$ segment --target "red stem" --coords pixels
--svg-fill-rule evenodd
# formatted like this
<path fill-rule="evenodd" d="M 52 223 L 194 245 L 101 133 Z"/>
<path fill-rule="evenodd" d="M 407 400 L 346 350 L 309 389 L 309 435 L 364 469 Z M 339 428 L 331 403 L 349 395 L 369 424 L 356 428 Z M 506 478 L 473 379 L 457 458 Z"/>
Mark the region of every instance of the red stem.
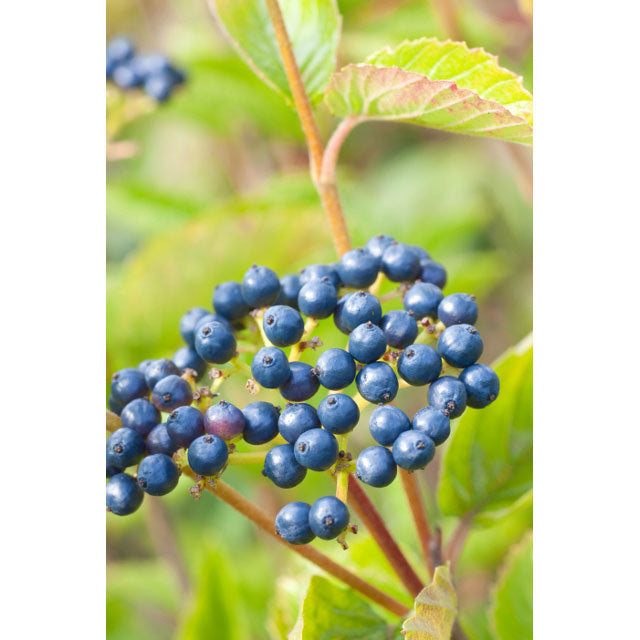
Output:
<path fill-rule="evenodd" d="M 410 473 L 403 469 L 400 469 L 400 475 L 413 517 L 422 551 L 425 560 L 430 574 L 434 571 L 431 548 L 432 534 L 427 518 L 422 498 L 415 473 Z"/>

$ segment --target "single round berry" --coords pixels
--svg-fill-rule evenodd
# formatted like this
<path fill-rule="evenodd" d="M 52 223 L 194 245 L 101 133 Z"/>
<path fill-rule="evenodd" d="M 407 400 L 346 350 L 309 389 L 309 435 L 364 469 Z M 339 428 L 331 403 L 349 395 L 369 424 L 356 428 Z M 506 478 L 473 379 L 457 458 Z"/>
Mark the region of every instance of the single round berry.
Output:
<path fill-rule="evenodd" d="M 374 362 L 380 358 L 385 353 L 387 346 L 385 335 L 382 329 L 370 321 L 355 328 L 349 336 L 348 345 L 348 352 L 359 362 L 365 364 Z"/>
<path fill-rule="evenodd" d="M 380 261 L 384 252 L 395 240 L 391 236 L 380 234 L 372 237 L 367 241 L 365 249 Z"/>
<path fill-rule="evenodd" d="M 359 455 L 356 464 L 356 476 L 364 483 L 377 488 L 385 487 L 392 483 L 397 474 L 397 466 L 390 451 L 386 448 L 382 446 L 370 446 L 362 451 Z"/>
<path fill-rule="evenodd" d="M 345 529 L 349 523 L 350 514 L 345 504 L 340 500 L 334 496 L 324 496 L 316 500 L 309 511 L 309 524 L 314 534 L 321 539 L 329 540 L 338 537 Z"/>
<path fill-rule="evenodd" d="M 443 298 L 442 290 L 434 284 L 422 282 L 417 282 L 408 290 L 403 299 L 403 304 L 406 311 L 413 312 L 414 317 L 418 320 L 427 316 L 433 318 L 437 317 L 438 306 Z"/>
<path fill-rule="evenodd" d="M 375 441 L 384 446 L 391 446 L 397 437 L 403 432 L 411 428 L 411 422 L 407 415 L 400 409 L 391 405 L 383 405 L 378 407 L 372 412 L 369 422 L 369 428 L 371 435 Z"/>
<path fill-rule="evenodd" d="M 188 382 L 177 375 L 170 375 L 159 381 L 154 387 L 152 395 L 152 401 L 154 405 L 159 411 L 168 412 L 182 406 L 186 406 L 190 405 L 193 399 L 193 392 Z"/>
<path fill-rule="evenodd" d="M 154 360 L 155 359 L 145 359 L 138 364 L 137 369 L 144 374 L 147 368 Z"/>
<path fill-rule="evenodd" d="M 433 347 L 423 344 L 413 344 L 405 349 L 398 360 L 397 365 L 398 374 L 407 382 L 414 386 L 421 386 L 430 383 L 438 378 L 442 369 L 442 360 L 440 355 Z"/>
<path fill-rule="evenodd" d="M 134 54 L 134 47 L 130 39 L 124 36 L 118 36 L 111 39 L 106 46 L 106 58 L 118 62 L 122 62 L 130 59 Z"/>
<path fill-rule="evenodd" d="M 305 363 L 294 361 L 289 364 L 291 375 L 279 388 L 281 396 L 290 402 L 302 402 L 311 398 L 318 390 L 320 384 L 311 366 Z"/>
<path fill-rule="evenodd" d="M 180 473 L 176 465 L 169 456 L 162 454 L 152 454 L 143 459 L 138 468 L 137 478 L 138 484 L 145 492 L 151 495 L 158 496 L 166 495 L 170 492 L 177 486 Z"/>
<path fill-rule="evenodd" d="M 370 321 L 374 324 L 379 325 L 382 317 L 382 310 L 381 305 L 377 297 L 365 291 L 359 291 L 347 294 L 340 299 L 336 308 L 334 315 L 334 321 L 336 325 L 343 333 L 348 334 L 360 325 Z"/>
<path fill-rule="evenodd" d="M 344 434 L 353 430 L 358 423 L 360 416 L 360 411 L 354 400 L 349 395 L 338 393 L 329 395 L 320 402 L 318 406 L 317 413 L 321 423 L 325 429 L 335 434 Z"/>
<path fill-rule="evenodd" d="M 316 537 L 311 529 L 309 522 L 309 517 L 310 505 L 303 502 L 297 501 L 285 505 L 278 513 L 275 520 L 275 532 L 287 542 L 294 545 L 302 545 L 310 542 Z"/>
<path fill-rule="evenodd" d="M 359 288 L 366 288 L 375 282 L 378 275 L 380 265 L 379 260 L 368 251 L 362 248 L 357 248 L 343 254 L 338 265 L 338 273 L 342 282 L 348 287 Z"/>
<path fill-rule="evenodd" d="M 342 284 L 338 271 L 336 267 L 332 265 L 318 264 L 312 264 L 302 269 L 300 273 L 300 282 L 302 286 L 312 280 L 320 280 L 327 276 L 336 289 L 337 290 Z"/>
<path fill-rule="evenodd" d="M 226 441 L 230 441 L 239 438 L 243 433 L 246 425 L 246 421 L 243 412 L 232 404 L 224 400 L 220 400 L 218 403 L 208 408 L 204 416 L 204 429 L 206 433 L 215 435 Z"/>
<path fill-rule="evenodd" d="M 320 428 L 321 424 L 315 408 L 307 403 L 288 403 L 280 415 L 278 421 L 278 428 L 281 436 L 289 443 L 294 444 L 301 434 L 311 429 Z"/>
<path fill-rule="evenodd" d="M 117 473 L 111 477 L 106 486 L 106 507 L 113 513 L 121 516 L 128 515 L 136 511 L 140 506 L 143 500 L 144 494 L 132 476 L 124 473 Z"/>
<path fill-rule="evenodd" d="M 121 427 L 110 435 L 106 442 L 106 460 L 107 464 L 123 469 L 134 465 L 140 461 L 145 451 L 144 438 L 136 431 L 126 427 Z"/>
<path fill-rule="evenodd" d="M 245 425 L 243 433 L 243 437 L 246 442 L 253 445 L 259 445 L 264 444 L 272 440 L 278 433 L 278 429 L 279 409 L 269 402 L 261 401 L 257 401 L 246 405 L 242 411 L 245 419 Z"/>
<path fill-rule="evenodd" d="M 356 373 L 356 367 L 355 362 L 351 354 L 342 349 L 336 348 L 329 348 L 318 357 L 314 370 L 319 381 L 325 388 L 332 390 L 337 390 L 346 388 L 354 381 Z"/>
<path fill-rule="evenodd" d="M 298 307 L 297 300 L 299 291 L 302 285 L 300 278 L 297 274 L 287 274 L 280 279 L 280 292 L 275 304 L 280 305 L 285 305 L 297 309 Z"/>
<path fill-rule="evenodd" d="M 277 305 L 268 308 L 264 314 L 262 322 L 264 331 L 269 341 L 274 345 L 278 347 L 285 347 L 290 346 L 299 342 L 304 332 L 304 322 L 301 315 L 297 310 L 285 305 Z"/>
<path fill-rule="evenodd" d="M 148 435 L 153 428 L 161 422 L 161 415 L 151 402 L 143 398 L 139 398 L 132 401 L 125 406 L 121 413 L 121 422 L 123 427 L 127 427 L 136 430 L 144 439 Z"/>
<path fill-rule="evenodd" d="M 435 454 L 435 442 L 424 433 L 411 429 L 400 434 L 394 443 L 392 449 L 392 455 L 395 462 L 398 466 L 408 471 L 412 471 L 423 468 L 432 460 Z"/>
<path fill-rule="evenodd" d="M 172 361 L 165 358 L 153 360 L 145 370 L 145 380 L 148 388 L 152 390 L 159 381 L 170 375 L 180 375 L 180 371 L 176 365 Z"/>
<path fill-rule="evenodd" d="M 115 66 L 111 74 L 111 78 L 115 84 L 124 89 L 129 89 L 140 86 L 144 80 L 132 65 L 128 62 L 121 63 Z"/>
<path fill-rule="evenodd" d="M 478 317 L 478 306 L 474 296 L 463 293 L 457 293 L 446 296 L 439 304 L 437 314 L 439 318 L 446 327 L 457 324 L 475 324 Z"/>
<path fill-rule="evenodd" d="M 465 410 L 467 401 L 467 397 L 465 385 L 458 379 L 451 376 L 442 376 L 431 384 L 428 393 L 428 401 L 430 405 L 442 411 L 447 416 L 452 419 L 460 416 Z"/>
<path fill-rule="evenodd" d="M 170 456 L 172 456 L 177 449 L 170 436 L 165 423 L 161 423 L 154 427 L 148 435 L 145 441 L 146 451 L 151 454 L 160 453 Z"/>
<path fill-rule="evenodd" d="M 196 474 L 203 476 L 212 476 L 216 475 L 223 469 L 227 462 L 228 458 L 228 450 L 227 445 L 224 440 L 217 436 L 212 434 L 206 434 L 195 439 L 189 447 L 187 456 L 189 465 Z"/>
<path fill-rule="evenodd" d="M 417 323 L 412 313 L 404 310 L 392 310 L 384 314 L 382 318 L 380 326 L 384 333 L 388 345 L 395 349 L 402 349 L 413 343 L 418 333 L 418 328 Z"/>
<path fill-rule="evenodd" d="M 287 381 L 291 375 L 290 365 L 286 354 L 280 349 L 276 347 L 263 347 L 257 352 L 252 361 L 251 368 L 253 377 L 261 386 L 271 389 L 277 388 Z"/>
<path fill-rule="evenodd" d="M 274 304 L 278 297 L 280 290 L 280 282 L 276 273 L 267 267 L 254 265 L 245 273 L 242 282 L 242 295 L 246 304 L 253 308 L 257 308 L 266 307 Z"/>
<path fill-rule="evenodd" d="M 230 320 L 219 314 L 209 312 L 196 322 L 194 328 L 194 337 L 200 328 L 201 327 L 210 322 L 217 322 L 225 326 L 229 331 L 233 331 L 233 326 Z M 195 342 L 194 347 L 195 349 Z"/>
<path fill-rule="evenodd" d="M 204 324 L 199 324 L 196 332 L 195 345 L 196 350 L 199 356 L 208 363 L 221 364 L 228 362 L 236 354 L 237 344 L 233 331 L 229 327 L 222 323 L 217 321 L 212 321 Z"/>
<path fill-rule="evenodd" d="M 113 374 L 110 388 L 112 397 L 124 407 L 134 399 L 148 396 L 149 390 L 146 384 L 144 374 L 137 369 L 128 368 L 120 370 Z"/>
<path fill-rule="evenodd" d="M 384 362 L 380 361 L 365 365 L 356 377 L 356 384 L 360 395 L 368 401 L 375 404 L 386 404 L 393 401 L 398 391 L 398 380 L 391 366 Z"/>
<path fill-rule="evenodd" d="M 442 411 L 432 406 L 427 406 L 416 413 L 412 421 L 413 430 L 420 431 L 430 437 L 436 446 L 444 443 L 450 434 L 450 420 Z"/>
<path fill-rule="evenodd" d="M 115 475 L 119 473 L 122 473 L 123 470 L 113 465 L 107 464 L 106 465 L 106 478 L 110 478 Z"/>
<path fill-rule="evenodd" d="M 175 448 L 187 448 L 198 437 L 204 434 L 204 419 L 202 414 L 197 408 L 190 406 L 181 406 L 172 411 L 168 417 L 166 423 L 167 430 Z"/>
<path fill-rule="evenodd" d="M 176 73 L 171 69 L 167 69 L 153 74 L 144 79 L 144 89 L 145 93 L 159 102 L 164 102 L 169 98 L 175 86 L 179 83 Z"/>
<path fill-rule="evenodd" d="M 180 333 L 183 339 L 188 346 L 194 347 L 195 343 L 195 329 L 197 324 L 202 318 L 210 313 L 208 310 L 201 307 L 194 307 L 186 312 L 180 320 L 179 327 Z"/>
<path fill-rule="evenodd" d="M 217 313 L 231 321 L 238 320 L 244 317 L 250 311 L 250 307 L 244 300 L 240 283 L 232 281 L 227 281 L 216 286 L 213 293 L 212 306 Z"/>
<path fill-rule="evenodd" d="M 492 368 L 486 365 L 480 364 L 473 364 L 462 371 L 459 376 L 459 380 L 464 384 L 467 395 L 467 405 L 474 408 L 483 408 L 489 405 L 499 396 L 500 384 L 498 376 Z"/>
<path fill-rule="evenodd" d="M 200 357 L 195 349 L 189 346 L 184 346 L 177 350 L 173 356 L 173 363 L 177 366 L 181 373 L 188 369 L 195 371 L 199 379 L 205 372 L 208 364 Z"/>
<path fill-rule="evenodd" d="M 302 482 L 306 475 L 307 469 L 303 466 L 299 464 L 295 457 L 293 444 L 283 444 L 276 446 L 269 450 L 264 461 L 263 475 L 268 478 L 277 486 L 281 488 L 291 488 L 296 486 Z"/>
<path fill-rule="evenodd" d="M 420 261 L 418 256 L 414 250 L 407 244 L 395 242 L 385 249 L 381 261 L 381 269 L 388 279 L 394 282 L 406 282 L 415 280 L 418 276 L 420 271 Z"/>
<path fill-rule="evenodd" d="M 328 277 L 326 275 L 324 279 L 312 279 L 301 287 L 298 297 L 298 307 L 301 313 L 312 318 L 321 319 L 329 317 L 334 311 L 338 301 L 336 289 Z"/>
<path fill-rule="evenodd" d="M 338 442 L 334 435 L 325 429 L 317 428 L 306 431 L 299 436 L 294 445 L 294 451 L 295 457 L 299 464 L 309 469 L 316 471 L 325 471 L 335 463 L 338 457 Z"/>
<path fill-rule="evenodd" d="M 428 261 L 427 263 L 422 265 L 419 279 L 425 283 L 431 283 L 439 287 L 440 289 L 444 289 L 447 281 L 447 273 L 445 267 L 439 263 L 432 261 Z"/>
<path fill-rule="evenodd" d="M 483 352 L 483 342 L 476 328 L 468 324 L 458 324 L 446 328 L 442 333 L 438 341 L 438 350 L 447 363 L 454 367 L 463 368 L 467 367 L 476 362 Z"/>

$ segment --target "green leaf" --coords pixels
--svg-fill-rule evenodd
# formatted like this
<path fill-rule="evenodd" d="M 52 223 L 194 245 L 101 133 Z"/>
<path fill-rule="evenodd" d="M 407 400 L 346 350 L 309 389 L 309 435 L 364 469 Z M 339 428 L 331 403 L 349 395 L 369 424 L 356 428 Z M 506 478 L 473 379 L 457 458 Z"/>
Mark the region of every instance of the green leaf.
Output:
<path fill-rule="evenodd" d="M 533 545 L 531 535 L 527 535 L 511 552 L 504 566 L 492 593 L 493 604 L 492 611 L 493 624 L 498 640 L 527 640 L 533 637 Z"/>
<path fill-rule="evenodd" d="M 443 42 L 427 38 L 403 43 L 393 50 L 388 48 L 374 54 L 367 59 L 368 64 L 352 64 L 333 74 L 325 94 L 325 100 L 330 110 L 337 116 L 393 121 L 402 121 L 445 131 L 497 138 L 524 144 L 532 144 L 532 97 L 524 88 L 520 77 L 498 65 L 497 59 L 481 49 L 470 49 L 463 43 Z"/>
<path fill-rule="evenodd" d="M 335 67 L 336 53 L 340 34 L 341 18 L 335 0 L 280 0 L 280 6 L 299 70 L 311 102 L 319 101 Z M 267 84 L 282 94 L 289 103 L 294 104 L 273 29 L 264 0 L 209 0 L 209 5 L 221 28 L 240 55 L 254 72 Z"/>
<path fill-rule="evenodd" d="M 370 605 L 352 590 L 339 587 L 325 578 L 315 575 L 311 579 L 307 592 L 303 600 L 298 619 L 294 628 L 289 635 L 289 640 L 350 640 L 355 639 L 378 640 L 387 640 L 387 626 L 384 620 L 374 612 Z"/>
<path fill-rule="evenodd" d="M 415 600 L 414 612 L 402 625 L 406 640 L 449 640 L 457 612 L 457 596 L 452 584 L 448 566 L 441 565 L 436 568 L 432 582 L 419 593 Z"/>
<path fill-rule="evenodd" d="M 529 337 L 508 352 L 495 367 L 501 383 L 500 395 L 494 403 L 482 410 L 468 409 L 460 419 L 446 451 L 442 467 L 438 497 L 442 513 L 459 516 L 471 512 L 475 513 L 501 511 L 525 494 L 532 487 L 532 356 L 533 350 L 531 341 Z"/>

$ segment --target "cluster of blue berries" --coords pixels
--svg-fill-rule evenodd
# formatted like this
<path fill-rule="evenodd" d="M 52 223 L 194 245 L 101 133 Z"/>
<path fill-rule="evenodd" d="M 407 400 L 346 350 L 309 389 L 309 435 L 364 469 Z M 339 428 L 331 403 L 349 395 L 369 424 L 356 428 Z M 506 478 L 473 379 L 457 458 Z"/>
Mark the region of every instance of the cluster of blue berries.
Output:
<path fill-rule="evenodd" d="M 142 88 L 146 94 L 160 102 L 167 100 L 175 88 L 186 81 L 184 73 L 172 65 L 166 57 L 159 53 L 151 53 L 145 54 L 137 53 L 131 41 L 125 37 L 116 37 L 108 42 L 106 50 L 106 78 L 122 89 Z"/>
<path fill-rule="evenodd" d="M 380 234 L 370 239 L 365 246 L 345 253 L 337 264 L 315 264 L 281 278 L 268 267 L 252 265 L 240 282 L 226 282 L 214 287 L 212 309 L 192 308 L 181 318 L 179 330 L 186 344 L 172 358 L 141 362 L 137 369 L 119 370 L 112 378 L 109 408 L 120 416 L 122 426 L 107 439 L 107 507 L 119 516 L 138 509 L 144 494 L 163 495 L 177 486 L 181 464 L 187 464 L 202 482 L 213 482 L 224 470 L 240 438 L 252 446 L 279 440 L 265 455 L 262 474 L 280 488 L 291 488 L 301 483 L 309 471 L 354 471 L 360 481 L 373 487 L 385 487 L 395 480 L 398 467 L 410 472 L 426 467 L 450 433 L 450 421 L 470 407 L 480 409 L 497 399 L 500 380 L 490 367 L 476 362 L 483 352 L 483 342 L 475 325 L 479 311 L 474 296 L 462 293 L 443 295 L 447 272 L 422 249 Z M 349 510 L 336 496 L 323 496 L 311 504 L 295 501 L 282 508 L 275 520 L 276 533 L 292 544 L 306 544 L 314 538 L 338 538 L 349 524 Z M 266 401 L 255 401 L 240 409 L 224 399 L 213 403 L 220 382 L 231 373 L 250 369 L 238 356 L 239 341 L 253 340 L 253 356 L 247 388 L 253 394 L 262 388 L 277 389 L 287 405 L 282 409 Z M 322 346 L 317 338 L 309 339 L 319 320 L 331 317 L 339 330 L 348 336 L 346 348 L 326 348 L 313 365 L 298 361 L 302 350 Z M 376 444 L 365 448 L 355 460 L 339 445 L 360 421 L 360 409 L 368 403 L 377 405 L 370 416 L 369 431 Z M 393 402 L 401 386 L 428 386 L 427 405 L 410 418 Z M 382 301 L 400 294 L 404 309 L 383 312 Z M 375 293 L 384 279 L 399 284 L 396 290 L 379 298 Z M 315 406 L 307 403 L 322 387 L 330 392 Z M 196 382 L 210 368 L 211 386 L 197 387 Z M 354 381 L 358 392 L 355 398 L 344 392 Z M 124 470 L 137 464 L 137 479 Z M 226 371 L 211 365 L 227 365 Z"/>

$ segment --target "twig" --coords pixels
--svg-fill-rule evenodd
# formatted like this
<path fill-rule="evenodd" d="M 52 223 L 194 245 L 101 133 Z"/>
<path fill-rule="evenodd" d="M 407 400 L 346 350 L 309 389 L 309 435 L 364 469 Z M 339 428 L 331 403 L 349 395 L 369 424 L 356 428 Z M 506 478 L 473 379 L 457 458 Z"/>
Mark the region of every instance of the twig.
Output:
<path fill-rule="evenodd" d="M 451 573 L 453 574 L 462 551 L 467 537 L 471 528 L 473 520 L 475 514 L 471 511 L 460 519 L 446 546 L 445 553 L 445 558 L 451 563 Z"/>
<path fill-rule="evenodd" d="M 403 469 L 400 469 L 400 475 L 404 489 L 412 514 L 425 561 L 430 574 L 433 574 L 434 568 L 432 561 L 431 541 L 432 535 L 422 498 L 415 473 L 410 473 Z"/>

